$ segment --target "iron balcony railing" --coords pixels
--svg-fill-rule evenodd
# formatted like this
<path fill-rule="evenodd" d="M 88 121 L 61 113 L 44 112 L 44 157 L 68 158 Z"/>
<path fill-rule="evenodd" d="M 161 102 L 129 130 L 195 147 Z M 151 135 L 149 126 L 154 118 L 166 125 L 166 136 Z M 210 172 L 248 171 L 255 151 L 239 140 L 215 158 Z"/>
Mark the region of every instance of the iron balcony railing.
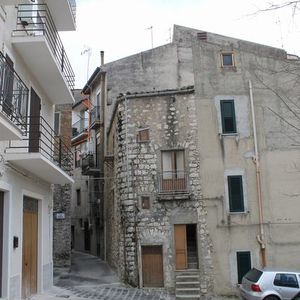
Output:
<path fill-rule="evenodd" d="M 100 173 L 100 169 L 99 164 L 97 160 L 97 156 L 96 153 L 90 152 L 89 152 L 82 155 L 81 163 L 82 173 L 84 175 L 99 175 Z"/>
<path fill-rule="evenodd" d="M 69 61 L 62 42 L 59 35 L 54 22 L 52 18 L 49 10 L 46 4 L 24 4 L 18 5 L 17 20 L 17 27 L 14 31 L 14 36 L 44 36 L 46 39 L 50 47 L 62 74 L 63 74 L 70 89 L 73 90 L 75 86 L 75 77 L 74 72 Z"/>
<path fill-rule="evenodd" d="M 172 172 L 167 171 L 158 175 L 159 177 L 159 183 L 158 185 L 159 189 L 159 193 L 181 193 L 188 192 L 188 176 L 186 172 L 182 171 Z"/>
<path fill-rule="evenodd" d="M 25 134 L 26 126 L 26 120 L 28 105 L 28 101 L 29 91 L 27 87 L 14 70 L 8 63 L 3 55 L 0 51 L 0 110 Z"/>
<path fill-rule="evenodd" d="M 90 120 L 92 126 L 95 123 L 100 121 L 100 106 L 94 106 L 90 113 Z"/>
<path fill-rule="evenodd" d="M 25 153 L 39 153 L 59 167 L 68 174 L 72 176 L 72 153 L 70 147 L 67 145 L 62 137 L 56 136 L 54 129 L 51 127 L 43 117 L 29 116 L 31 117 L 27 117 L 26 132 L 26 137 L 21 141 L 10 141 L 8 149 L 6 151 L 9 153 L 19 154 L 21 155 Z"/>
<path fill-rule="evenodd" d="M 88 131 L 88 129 L 89 123 L 88 118 L 83 118 L 73 124 L 72 127 L 72 138 L 75 138 L 81 134 Z"/>

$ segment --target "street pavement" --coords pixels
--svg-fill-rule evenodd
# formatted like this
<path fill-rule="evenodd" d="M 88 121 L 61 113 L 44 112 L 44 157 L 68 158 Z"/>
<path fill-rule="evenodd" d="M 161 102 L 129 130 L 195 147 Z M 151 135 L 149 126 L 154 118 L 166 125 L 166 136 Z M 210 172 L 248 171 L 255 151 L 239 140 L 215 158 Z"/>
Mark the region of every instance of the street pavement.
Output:
<path fill-rule="evenodd" d="M 176 296 L 168 294 L 163 290 L 155 289 L 143 290 L 124 285 L 106 263 L 94 256 L 79 252 L 73 252 L 72 257 L 72 264 L 70 269 L 54 269 L 54 287 L 46 293 L 42 295 L 36 295 L 30 299 L 35 300 L 51 300 L 55 299 L 84 300 L 90 299 L 107 300 L 174 300 Z"/>

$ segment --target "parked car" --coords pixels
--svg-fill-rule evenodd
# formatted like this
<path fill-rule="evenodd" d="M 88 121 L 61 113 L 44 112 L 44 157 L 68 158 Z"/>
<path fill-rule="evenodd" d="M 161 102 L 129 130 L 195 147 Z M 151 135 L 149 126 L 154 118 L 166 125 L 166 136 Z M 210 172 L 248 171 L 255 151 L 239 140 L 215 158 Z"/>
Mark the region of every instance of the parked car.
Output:
<path fill-rule="evenodd" d="M 244 275 L 241 285 L 239 286 L 241 297 L 246 300 L 299 300 L 300 298 L 300 287 L 299 289 L 300 272 L 266 268 L 262 269 L 253 268 Z"/>
<path fill-rule="evenodd" d="M 296 294 L 292 299 L 293 300 L 300 300 L 300 292 Z"/>

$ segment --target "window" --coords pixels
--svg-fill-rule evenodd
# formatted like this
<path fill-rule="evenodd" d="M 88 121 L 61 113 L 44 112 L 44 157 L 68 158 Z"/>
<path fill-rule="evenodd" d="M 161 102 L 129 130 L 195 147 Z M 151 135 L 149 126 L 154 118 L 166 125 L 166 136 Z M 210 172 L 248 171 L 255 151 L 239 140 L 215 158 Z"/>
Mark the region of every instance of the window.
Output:
<path fill-rule="evenodd" d="M 185 170 L 184 163 L 184 150 L 173 150 L 171 151 L 162 151 L 162 168 L 161 183 L 160 188 L 164 191 L 182 191 L 186 190 Z"/>
<path fill-rule="evenodd" d="M 77 206 L 81 206 L 81 190 L 80 189 L 76 189 L 76 196 L 77 202 Z"/>
<path fill-rule="evenodd" d="M 222 62 L 222 67 L 226 67 L 228 66 L 233 67 L 234 65 L 234 60 L 233 53 L 223 53 L 221 54 Z"/>
<path fill-rule="evenodd" d="M 149 128 L 142 128 L 144 129 L 139 129 L 137 136 L 137 141 L 140 142 L 145 142 L 149 141 Z"/>
<path fill-rule="evenodd" d="M 237 265 L 238 283 L 240 284 L 242 281 L 243 276 L 251 269 L 251 255 L 250 251 L 240 251 L 236 253 Z"/>
<path fill-rule="evenodd" d="M 229 211 L 232 212 L 244 212 L 244 206 L 243 185 L 242 178 L 241 174 L 236 176 L 228 176 L 227 178 L 228 182 L 228 186 L 229 206 Z"/>
<path fill-rule="evenodd" d="M 220 103 L 221 109 L 222 129 L 222 133 L 225 134 L 229 134 L 236 133 L 236 126 L 235 111 L 234 100 L 221 100 Z"/>
<path fill-rule="evenodd" d="M 299 288 L 299 287 L 296 275 L 295 274 L 283 273 L 277 273 L 274 280 L 274 285 L 276 286 L 280 286 L 294 288 Z"/>
<path fill-rule="evenodd" d="M 76 146 L 75 149 L 74 156 L 75 168 L 79 168 L 81 164 L 80 150 L 79 146 Z"/>
<path fill-rule="evenodd" d="M 59 135 L 60 133 L 60 112 L 55 112 L 54 115 L 54 129 L 55 135 Z"/>
<path fill-rule="evenodd" d="M 150 197 L 148 196 L 141 196 L 141 208 L 144 209 L 150 209 Z"/>

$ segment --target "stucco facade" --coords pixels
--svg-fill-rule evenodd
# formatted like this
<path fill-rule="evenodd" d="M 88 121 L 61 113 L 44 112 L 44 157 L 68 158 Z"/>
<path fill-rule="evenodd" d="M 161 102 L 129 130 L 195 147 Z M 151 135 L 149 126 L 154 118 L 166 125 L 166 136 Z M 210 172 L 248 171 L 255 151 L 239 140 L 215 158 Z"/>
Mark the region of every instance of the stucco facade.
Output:
<path fill-rule="evenodd" d="M 0 238 L 1 242 L 0 261 L 0 298 L 13 300 L 27 298 L 33 294 L 40 293 L 50 288 L 53 283 L 53 200 L 54 184 L 72 184 L 71 171 L 69 167 L 69 158 L 70 150 L 60 139 L 55 136 L 54 127 L 54 104 L 72 103 L 74 101 L 70 88 L 66 82 L 56 59 L 45 37 L 41 34 L 37 38 L 33 33 L 30 38 L 19 26 L 19 16 L 22 6 L 16 5 L 4 5 L 0 2 L 0 100 L 0 169 L 1 227 Z M 37 4 L 27 6 L 27 10 L 40 10 Z M 42 7 L 46 7 L 47 1 L 37 1 Z M 70 16 L 71 10 L 66 12 L 66 20 Z M 28 31 L 32 24 L 27 20 Z M 39 57 L 43 57 L 43 62 L 39 62 Z M 51 92 L 51 83 L 55 86 Z M 55 17 L 55 9 L 51 12 Z M 61 23 L 61 31 L 65 24 Z"/>
<path fill-rule="evenodd" d="M 197 225 L 197 269 L 200 274 L 199 292 L 231 295 L 237 292 L 236 287 L 245 271 L 254 266 L 287 267 L 300 268 L 291 253 L 295 253 L 300 249 L 297 234 L 299 219 L 297 214 L 298 188 L 298 130 L 299 58 L 288 54 L 283 50 L 175 25 L 172 43 L 104 65 L 100 69 L 106 77 L 106 91 L 103 109 L 105 131 L 103 147 L 104 155 L 104 196 L 105 258 L 118 272 L 125 281 L 140 287 L 144 286 L 143 269 L 147 263 L 146 257 L 150 251 L 161 251 L 164 288 L 176 289 L 176 271 L 181 270 L 182 266 L 178 267 L 176 233 L 182 224 L 187 226 L 187 237 L 194 229 L 193 224 Z M 178 192 L 178 186 L 168 196 L 162 193 L 166 183 L 161 181 L 161 173 L 166 165 L 174 167 L 165 152 L 184 149 L 184 163 L 190 196 Z M 175 165 L 182 166 L 181 158 L 176 159 Z M 100 85 L 95 84 L 91 91 L 96 91 Z M 182 156 L 177 151 L 172 157 Z M 141 142 L 139 138 L 147 139 Z"/>

